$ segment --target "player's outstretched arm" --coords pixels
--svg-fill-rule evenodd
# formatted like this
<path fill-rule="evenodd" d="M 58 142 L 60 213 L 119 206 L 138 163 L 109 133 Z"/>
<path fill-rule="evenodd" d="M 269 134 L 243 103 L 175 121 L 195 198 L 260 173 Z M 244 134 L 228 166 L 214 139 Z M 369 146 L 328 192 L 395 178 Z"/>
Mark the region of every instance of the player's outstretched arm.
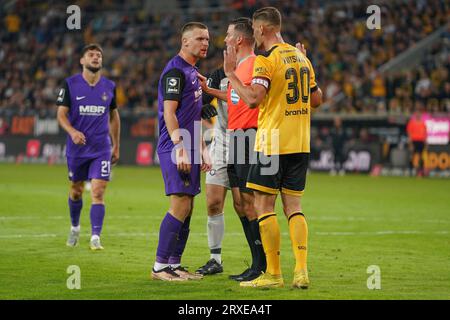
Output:
<path fill-rule="evenodd" d="M 115 109 L 110 112 L 110 133 L 112 141 L 112 154 L 111 163 L 113 164 L 117 163 L 120 157 L 120 117 L 119 113 L 117 109 Z"/>
<path fill-rule="evenodd" d="M 199 80 L 203 91 L 208 94 L 218 99 L 225 101 L 227 101 L 227 92 L 225 91 L 219 90 L 214 88 L 208 87 L 207 80 L 207 78 L 199 73 L 198 72 L 197 76 Z"/>
<path fill-rule="evenodd" d="M 57 118 L 58 122 L 63 129 L 69 134 L 73 142 L 78 145 L 85 145 L 86 143 L 86 139 L 83 133 L 75 129 L 71 124 L 68 118 L 69 107 L 65 106 L 59 106 L 57 112 Z"/>

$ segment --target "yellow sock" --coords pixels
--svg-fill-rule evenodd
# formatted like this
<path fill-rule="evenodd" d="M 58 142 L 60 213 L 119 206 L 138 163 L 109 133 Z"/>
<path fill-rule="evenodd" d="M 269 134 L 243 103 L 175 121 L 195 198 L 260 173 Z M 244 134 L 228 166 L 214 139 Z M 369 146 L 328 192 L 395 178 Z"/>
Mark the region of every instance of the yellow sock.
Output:
<path fill-rule="evenodd" d="M 265 271 L 273 275 L 281 275 L 280 258 L 280 230 L 277 219 L 276 214 L 273 212 L 260 215 L 262 216 L 258 217 L 259 227 L 262 243 L 266 257 L 267 267 Z"/>
<path fill-rule="evenodd" d="M 290 214 L 288 218 L 289 228 L 291 241 L 294 254 L 296 261 L 295 272 L 302 270 L 307 271 L 307 244 L 308 230 L 306 220 L 304 216 L 301 212 L 295 212 Z"/>

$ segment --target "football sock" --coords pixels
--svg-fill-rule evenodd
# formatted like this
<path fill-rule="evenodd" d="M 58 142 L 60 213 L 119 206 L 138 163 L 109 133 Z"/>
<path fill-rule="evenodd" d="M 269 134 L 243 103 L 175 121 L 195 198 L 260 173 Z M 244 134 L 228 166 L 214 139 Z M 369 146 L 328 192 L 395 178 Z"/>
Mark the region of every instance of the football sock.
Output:
<path fill-rule="evenodd" d="M 91 236 L 91 241 L 95 239 L 99 239 L 100 238 L 99 235 L 95 235 L 95 234 Z"/>
<path fill-rule="evenodd" d="M 259 228 L 258 219 L 253 219 L 255 220 L 249 221 L 249 223 L 250 229 L 252 233 L 252 243 L 254 247 L 255 257 L 253 263 L 253 269 L 259 271 L 265 271 L 266 269 L 266 259 L 261 239 Z"/>
<path fill-rule="evenodd" d="M 217 263 L 221 264 L 222 263 L 221 254 L 221 250 L 220 248 L 218 249 L 213 249 L 211 250 L 210 259 L 214 259 Z M 217 253 L 212 253 L 214 252 L 219 252 Z"/>
<path fill-rule="evenodd" d="M 251 268 L 253 268 L 256 261 L 255 256 L 255 247 L 253 239 L 252 232 L 250 227 L 250 223 L 246 216 L 242 217 L 240 217 L 240 218 L 244 232 L 247 242 L 251 252 L 252 260 L 252 264 Z"/>
<path fill-rule="evenodd" d="M 273 211 L 262 215 L 258 218 L 260 233 L 264 250 L 266 257 L 267 265 L 266 272 L 275 275 L 281 275 L 280 258 L 280 230 L 276 215 Z"/>
<path fill-rule="evenodd" d="M 210 257 L 211 259 L 215 259 L 220 265 L 221 261 L 221 251 L 222 243 L 224 236 L 224 214 L 222 213 L 217 215 L 212 216 L 208 216 L 207 223 L 207 228 L 208 244 L 210 251 L 211 256 Z"/>
<path fill-rule="evenodd" d="M 154 267 L 153 266 L 154 271 L 159 271 L 169 266 L 169 264 L 165 263 L 163 263 L 155 262 Z"/>
<path fill-rule="evenodd" d="M 178 240 L 169 258 L 169 264 L 174 268 L 178 267 L 180 264 L 182 255 L 186 246 L 189 235 L 190 229 L 189 229 L 191 217 L 189 216 L 188 216 L 182 225 L 178 235 Z"/>
<path fill-rule="evenodd" d="M 163 264 L 168 264 L 168 261 L 171 254 L 175 249 L 177 242 L 178 235 L 183 224 L 183 223 L 167 212 L 165 216 L 160 225 L 159 240 L 156 255 L 156 262 Z"/>
<path fill-rule="evenodd" d="M 91 231 L 92 235 L 96 235 L 100 236 L 102 229 L 105 213 L 105 208 L 104 204 L 92 204 L 91 206 L 90 213 L 91 227 Z"/>
<path fill-rule="evenodd" d="M 83 204 L 82 198 L 81 200 L 75 201 L 73 200 L 69 197 L 68 201 L 70 214 L 71 219 L 71 223 L 73 227 L 79 226 L 79 224 L 80 216 Z"/>
<path fill-rule="evenodd" d="M 289 231 L 293 250 L 296 262 L 295 268 L 295 272 L 302 270 L 307 271 L 307 242 L 308 232 L 307 223 L 303 213 L 299 212 L 294 212 L 288 216 Z"/>

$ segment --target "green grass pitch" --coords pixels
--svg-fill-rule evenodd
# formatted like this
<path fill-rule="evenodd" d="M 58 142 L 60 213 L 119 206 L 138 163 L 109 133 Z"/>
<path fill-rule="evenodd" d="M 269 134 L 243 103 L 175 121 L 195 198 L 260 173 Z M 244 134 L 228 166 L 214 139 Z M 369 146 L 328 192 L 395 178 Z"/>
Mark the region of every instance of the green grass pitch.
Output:
<path fill-rule="evenodd" d="M 70 222 L 67 205 L 68 182 L 66 166 L 0 164 L 0 299 L 276 299 L 450 299 L 450 180 L 430 179 L 371 177 L 363 175 L 349 175 L 342 177 L 331 177 L 325 174 L 313 173 L 308 176 L 306 192 L 302 200 L 304 212 L 309 224 L 309 264 L 311 287 L 307 290 L 294 290 L 290 286 L 294 264 L 286 222 L 278 202 L 277 209 L 282 235 L 281 257 L 285 288 L 266 290 L 240 288 L 237 283 L 228 279 L 229 274 L 242 272 L 250 256 L 239 221 L 232 208 L 231 195 L 227 198 L 225 210 L 226 220 L 226 233 L 223 246 L 224 273 L 196 281 L 175 284 L 150 280 L 150 271 L 154 261 L 160 222 L 168 207 L 168 199 L 164 196 L 162 178 L 158 168 L 116 167 L 106 195 L 106 214 L 102 240 L 105 250 L 101 252 L 91 252 L 88 248 L 90 194 L 85 194 L 81 220 L 82 234 L 80 247 L 72 248 L 65 247 Z M 182 263 L 193 271 L 209 259 L 206 234 L 205 194 L 196 197 L 190 236 Z M 81 274 L 81 290 L 68 290 L 66 283 L 68 277 L 67 268 L 72 265 L 80 266 Z M 367 289 L 367 268 L 372 265 L 380 266 L 381 273 L 381 290 Z"/>

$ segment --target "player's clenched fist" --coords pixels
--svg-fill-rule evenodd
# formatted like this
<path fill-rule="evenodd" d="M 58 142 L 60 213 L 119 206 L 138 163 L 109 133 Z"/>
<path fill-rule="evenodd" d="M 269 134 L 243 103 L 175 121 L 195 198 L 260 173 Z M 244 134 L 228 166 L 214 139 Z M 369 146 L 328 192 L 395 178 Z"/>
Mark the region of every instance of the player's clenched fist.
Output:
<path fill-rule="evenodd" d="M 72 140 L 74 144 L 79 145 L 85 145 L 86 143 L 86 138 L 84 134 L 81 132 L 76 130 L 70 134 Z"/>

